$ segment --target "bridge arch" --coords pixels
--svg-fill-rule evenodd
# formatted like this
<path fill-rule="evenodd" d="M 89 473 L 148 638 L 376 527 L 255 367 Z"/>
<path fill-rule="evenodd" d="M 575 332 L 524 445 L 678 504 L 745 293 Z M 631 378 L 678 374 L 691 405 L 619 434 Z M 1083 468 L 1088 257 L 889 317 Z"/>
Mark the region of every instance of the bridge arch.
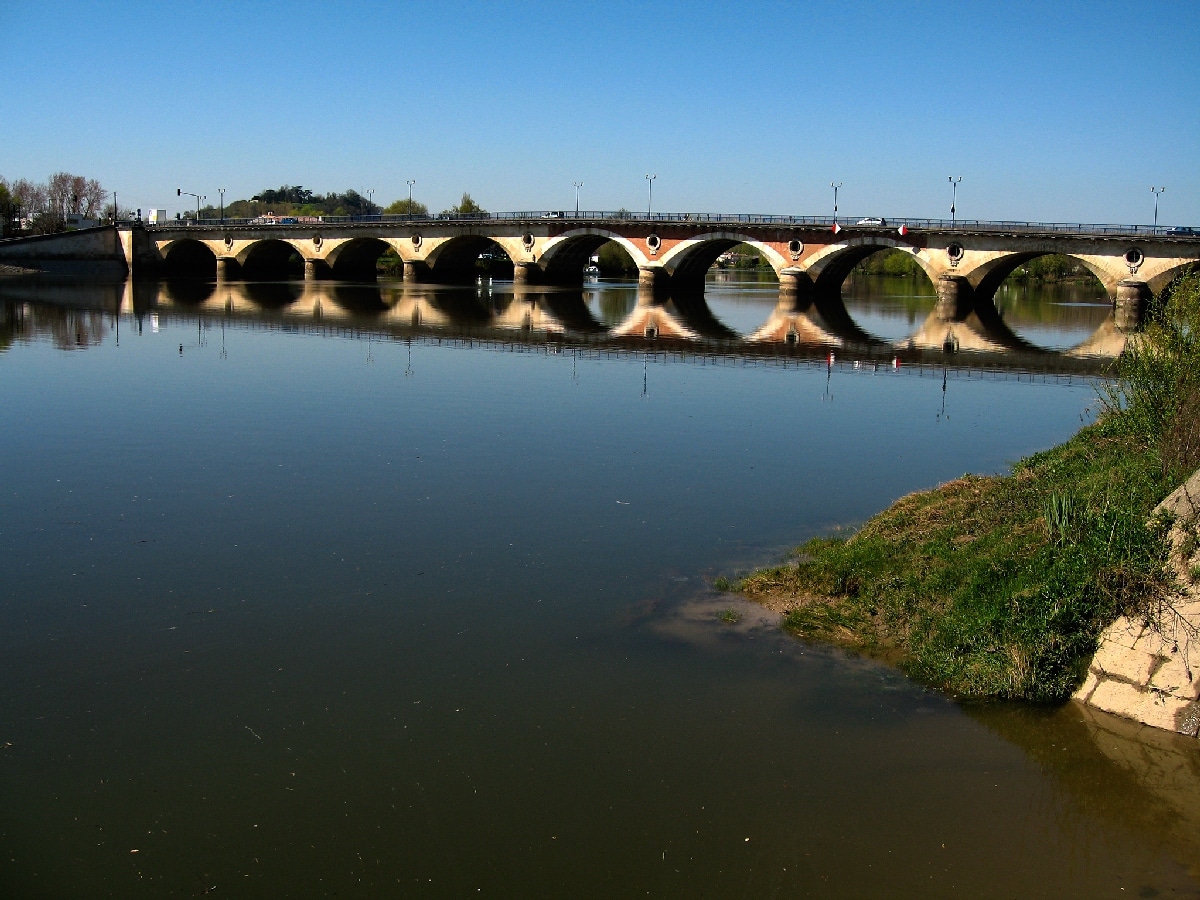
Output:
<path fill-rule="evenodd" d="M 303 277 L 303 259 L 299 251 L 291 242 L 280 239 L 271 238 L 255 241 L 247 245 L 236 256 L 245 280 L 281 280 L 298 279 Z"/>
<path fill-rule="evenodd" d="M 500 240 L 480 234 L 462 234 L 441 242 L 429 252 L 424 261 L 429 268 L 434 283 L 469 283 L 475 280 L 477 273 L 476 262 L 482 254 L 499 251 L 510 265 L 516 263 L 513 250 Z M 513 277 L 505 265 L 505 271 L 500 273 L 500 277 Z"/>
<path fill-rule="evenodd" d="M 579 281 L 590 257 L 611 240 L 620 245 L 639 266 L 649 265 L 649 259 L 628 239 L 618 233 L 599 228 L 583 228 L 569 231 L 548 240 L 543 247 L 540 264 L 547 279 L 553 282 Z"/>
<path fill-rule="evenodd" d="M 807 291 L 825 329 L 847 340 L 870 343 L 879 340 L 879 336 L 870 334 L 859 325 L 847 309 L 842 294 L 842 289 L 852 270 L 860 263 L 879 251 L 897 250 L 909 255 L 924 273 L 935 288 L 941 271 L 925 255 L 910 244 L 877 234 L 859 236 L 822 248 L 805 261 L 804 272 L 798 292 L 802 304 Z"/>
<path fill-rule="evenodd" d="M 931 264 L 922 253 L 914 252 L 912 245 L 879 235 L 865 235 L 823 248 L 807 260 L 805 269 L 818 296 L 840 296 L 841 287 L 855 266 L 872 255 L 882 250 L 899 250 L 911 254 L 913 259 L 936 286 L 938 276 L 943 273 Z"/>
<path fill-rule="evenodd" d="M 160 246 L 159 251 L 163 260 L 163 273 L 169 277 L 215 279 L 217 270 L 217 257 L 213 250 L 203 241 L 191 238 L 181 238 Z"/>
<path fill-rule="evenodd" d="M 662 258 L 662 264 L 671 274 L 672 284 L 685 287 L 702 285 L 707 272 L 724 252 L 740 244 L 746 244 L 756 249 L 767 260 L 776 276 L 790 264 L 775 248 L 750 235 L 734 232 L 720 231 L 698 235 L 672 247 Z"/>
<path fill-rule="evenodd" d="M 1200 269 L 1200 262 L 1186 260 L 1163 270 L 1148 280 L 1148 285 L 1156 296 L 1162 292 L 1178 275 L 1190 270 Z"/>
<path fill-rule="evenodd" d="M 1002 284 L 1020 267 L 1036 259 L 1053 255 L 1065 256 L 1088 270 L 1105 290 L 1111 300 L 1115 300 L 1117 282 L 1122 278 L 1103 268 L 1087 257 L 1068 253 L 1055 253 L 1048 251 L 1036 251 L 1007 254 L 978 266 L 966 275 L 968 282 L 972 285 L 975 303 L 995 305 L 996 294 Z"/>
<path fill-rule="evenodd" d="M 339 280 L 368 282 L 376 280 L 377 276 L 376 266 L 379 259 L 389 250 L 394 248 L 392 243 L 381 238 L 368 236 L 353 239 L 340 243 L 329 252 L 325 259 L 333 274 L 334 278 Z"/>

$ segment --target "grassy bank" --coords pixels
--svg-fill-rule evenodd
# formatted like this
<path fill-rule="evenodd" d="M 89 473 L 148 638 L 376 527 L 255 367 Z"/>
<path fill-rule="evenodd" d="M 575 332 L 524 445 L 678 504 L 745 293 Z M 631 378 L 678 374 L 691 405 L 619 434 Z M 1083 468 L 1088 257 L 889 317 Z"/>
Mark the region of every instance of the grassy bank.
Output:
<path fill-rule="evenodd" d="M 852 536 L 817 538 L 798 548 L 782 565 L 752 573 L 733 587 L 785 613 L 785 626 L 801 636 L 829 640 L 893 659 L 914 677 L 958 694 L 1048 701 L 1066 697 L 1081 682 L 1100 633 L 1120 614 L 1139 616 L 1153 623 L 1157 603 L 1169 585 L 1164 521 L 1146 527 L 1153 507 L 1200 463 L 1200 277 L 1194 275 L 1178 280 L 1155 307 L 1145 334 L 1117 365 L 1113 380 L 1102 390 L 1102 417 L 1066 443 L 1020 462 L 1008 476 L 968 476 L 898 501 Z"/>

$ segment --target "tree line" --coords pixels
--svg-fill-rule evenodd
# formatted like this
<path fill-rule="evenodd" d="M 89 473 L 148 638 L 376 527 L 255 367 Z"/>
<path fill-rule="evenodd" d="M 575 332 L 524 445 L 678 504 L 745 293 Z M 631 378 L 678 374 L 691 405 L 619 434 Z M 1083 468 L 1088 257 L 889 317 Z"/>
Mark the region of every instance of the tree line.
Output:
<path fill-rule="evenodd" d="M 55 172 L 44 184 L 21 178 L 11 182 L 0 175 L 0 236 L 8 237 L 20 234 L 49 234 L 66 230 L 68 217 L 74 215 L 89 219 L 112 218 L 111 202 L 107 207 L 104 202 L 109 195 L 98 180 L 66 172 Z"/>
<path fill-rule="evenodd" d="M 299 185 L 283 185 L 276 189 L 264 189 L 248 199 L 232 200 L 222 208 L 210 203 L 199 208 L 199 218 L 217 218 L 223 214 L 225 218 L 254 218 L 269 213 L 279 216 L 333 216 L 408 215 L 424 217 L 430 215 L 428 206 L 422 202 L 405 198 L 397 200 L 386 207 L 381 207 L 354 189 L 323 194 L 316 193 Z M 465 192 L 458 203 L 442 211 L 441 215 L 453 216 L 464 215 L 487 216 L 487 211 L 474 200 L 469 193 Z"/>

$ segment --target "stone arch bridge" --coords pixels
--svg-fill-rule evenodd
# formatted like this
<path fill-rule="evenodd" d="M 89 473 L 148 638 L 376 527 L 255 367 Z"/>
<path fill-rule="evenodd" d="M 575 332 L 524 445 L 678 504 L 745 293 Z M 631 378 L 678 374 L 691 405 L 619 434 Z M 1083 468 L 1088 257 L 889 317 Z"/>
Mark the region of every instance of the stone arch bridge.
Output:
<path fill-rule="evenodd" d="M 202 224 L 120 228 L 122 251 L 130 271 L 200 268 L 222 279 L 251 274 L 281 277 L 289 260 L 301 259 L 305 280 L 328 278 L 355 280 L 374 278 L 376 260 L 390 249 L 401 259 L 406 282 L 457 283 L 475 279 L 474 263 L 481 253 L 500 251 L 513 262 L 515 283 L 579 284 L 591 255 L 609 240 L 621 245 L 639 268 L 639 284 L 658 292 L 677 295 L 703 290 L 704 275 L 722 253 L 741 242 L 755 247 L 775 271 L 783 293 L 794 296 L 799 307 L 815 304 L 827 318 L 837 318 L 842 283 L 856 264 L 879 250 L 896 249 L 910 255 L 937 288 L 939 313 L 948 320 L 995 317 L 994 296 L 1004 279 L 1018 267 L 1044 254 L 1066 254 L 1095 275 L 1114 303 L 1118 325 L 1129 328 L 1139 322 L 1146 303 L 1182 269 L 1200 260 L 1200 234 L 1188 229 L 919 221 L 834 227 L 832 220 L 744 216 L 562 217 L 505 214 L 481 219 L 413 219 L 383 217 L 369 221 L 280 224 Z"/>

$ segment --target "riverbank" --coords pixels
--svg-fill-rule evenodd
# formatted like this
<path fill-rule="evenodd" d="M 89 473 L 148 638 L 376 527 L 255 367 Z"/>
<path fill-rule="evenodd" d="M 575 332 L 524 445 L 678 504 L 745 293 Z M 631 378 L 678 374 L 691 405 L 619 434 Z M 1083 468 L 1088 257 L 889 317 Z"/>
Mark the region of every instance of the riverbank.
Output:
<path fill-rule="evenodd" d="M 1103 632 L 1120 617 L 1161 625 L 1164 599 L 1180 588 L 1169 564 L 1168 516 L 1151 517 L 1157 506 L 1199 462 L 1196 418 L 1200 403 L 1200 278 L 1194 275 L 1176 282 L 1144 336 L 1124 359 L 1103 398 L 1104 415 L 1066 443 L 1019 462 L 1007 476 L 969 476 L 900 499 L 851 536 L 818 537 L 797 548 L 784 564 L 752 573 L 734 586 L 748 597 L 783 613 L 785 627 L 798 635 L 837 643 L 891 660 L 915 678 L 960 696 L 1053 701 L 1069 698 L 1083 680 Z"/>

